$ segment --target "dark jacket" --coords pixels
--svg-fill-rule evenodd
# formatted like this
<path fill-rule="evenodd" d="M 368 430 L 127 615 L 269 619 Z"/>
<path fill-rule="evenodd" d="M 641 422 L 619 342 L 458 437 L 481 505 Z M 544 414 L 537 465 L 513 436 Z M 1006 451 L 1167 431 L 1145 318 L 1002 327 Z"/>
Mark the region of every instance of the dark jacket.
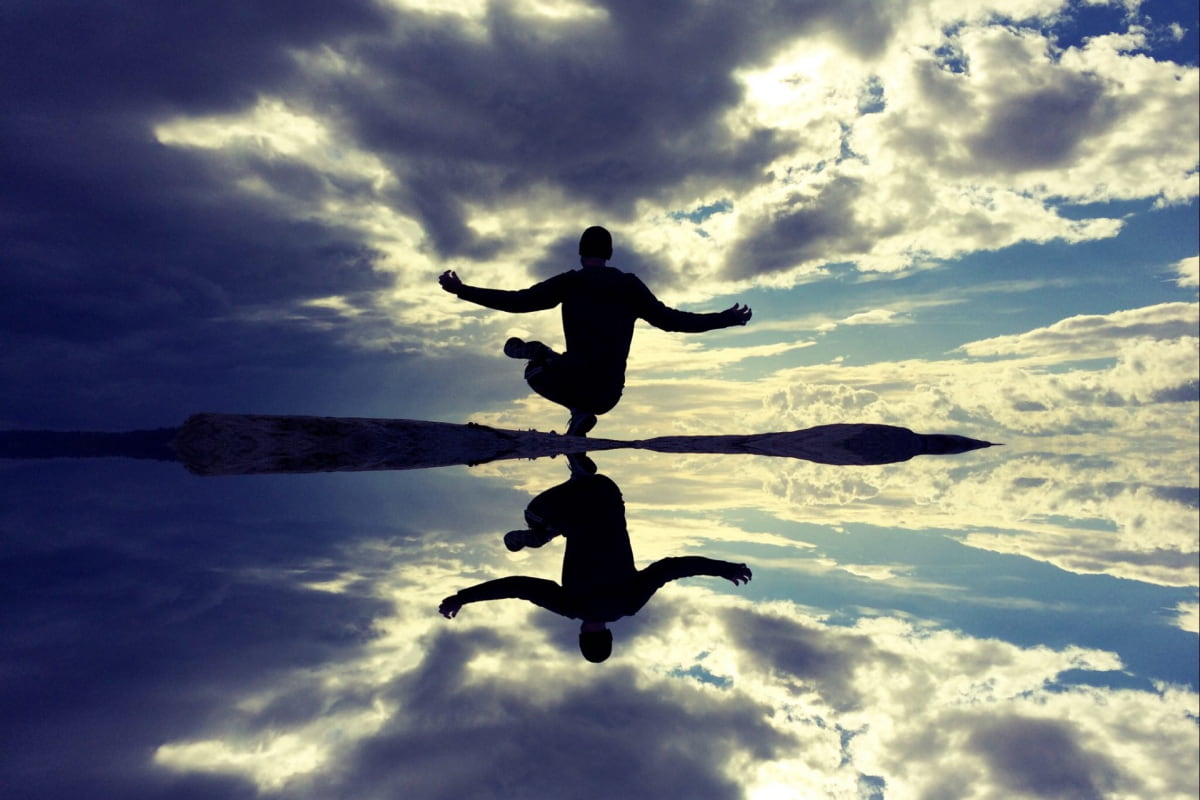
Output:
<path fill-rule="evenodd" d="M 697 313 L 673 309 L 660 302 L 637 276 L 608 266 L 590 266 L 560 274 L 526 289 L 513 291 L 463 286 L 458 297 L 500 311 L 520 313 L 549 309 L 561 304 L 567 355 L 606 383 L 623 386 L 626 363 L 636 320 L 641 319 L 662 330 L 680 332 L 701 332 L 729 326 L 730 320 L 723 312 Z"/>

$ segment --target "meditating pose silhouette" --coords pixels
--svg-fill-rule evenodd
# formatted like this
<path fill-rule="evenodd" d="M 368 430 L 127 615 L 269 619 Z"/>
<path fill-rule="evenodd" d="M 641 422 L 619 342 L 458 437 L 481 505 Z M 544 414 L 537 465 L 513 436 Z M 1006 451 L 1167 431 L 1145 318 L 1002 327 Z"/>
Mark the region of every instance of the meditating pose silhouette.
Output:
<path fill-rule="evenodd" d="M 566 539 L 560 584 L 547 579 L 524 576 L 503 577 L 458 591 L 441 602 L 439 612 L 448 619 L 456 617 L 464 604 L 505 598 L 522 599 L 563 616 L 580 620 L 579 646 L 582 654 L 590 662 L 603 662 L 612 652 L 612 633 L 607 624 L 637 613 L 664 584 L 680 578 L 705 575 L 725 578 L 736 585 L 750 581 L 752 574 L 747 565 L 699 556 L 666 557 L 640 570 L 635 565 L 620 490 L 608 476 L 587 473 L 595 468 L 586 458 L 587 470 L 572 465 L 573 478 L 536 496 L 528 505 L 525 516 L 529 529 L 508 532 L 503 540 L 510 550 L 541 546 L 559 534 Z"/>
<path fill-rule="evenodd" d="M 596 416 L 615 408 L 623 392 L 626 366 L 636 320 L 640 318 L 663 330 L 692 333 L 745 324 L 752 317 L 750 308 L 736 304 L 722 312 L 696 313 L 673 309 L 660 302 L 637 276 L 606 265 L 612 254 L 612 237 L 606 229 L 594 225 L 583 232 L 579 243 L 580 269 L 566 272 L 522 290 L 510 291 L 467 286 L 449 269 L 438 277 L 443 289 L 463 299 L 494 309 L 517 313 L 545 310 L 561 304 L 566 351 L 560 354 L 541 342 L 510 338 L 504 345 L 505 355 L 526 360 L 525 379 L 534 391 L 571 411 L 566 435 L 583 436 L 596 425 Z"/>

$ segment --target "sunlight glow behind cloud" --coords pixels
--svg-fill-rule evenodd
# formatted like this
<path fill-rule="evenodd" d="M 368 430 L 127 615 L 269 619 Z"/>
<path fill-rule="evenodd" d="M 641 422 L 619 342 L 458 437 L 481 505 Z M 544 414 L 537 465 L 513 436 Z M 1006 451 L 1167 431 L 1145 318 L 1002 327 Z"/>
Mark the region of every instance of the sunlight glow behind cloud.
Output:
<path fill-rule="evenodd" d="M 659 198 L 646 197 L 619 227 L 625 249 L 645 253 L 669 269 L 689 299 L 699 300 L 749 282 L 788 286 L 834 262 L 851 262 L 864 271 L 900 272 L 979 250 L 993 250 L 1023 241 L 1084 241 L 1116 236 L 1123 222 L 1103 215 L 1073 219 L 1060 214 L 1060 204 L 1147 197 L 1178 204 L 1196 196 L 1195 154 L 1197 70 L 1144 57 L 1146 29 L 1135 26 L 1126 35 L 1092 38 L 1080 47 L 1060 48 L 1041 29 L 990 24 L 991 4 L 951 10 L 932 2 L 915 5 L 896 20 L 888 45 L 870 53 L 854 52 L 838 39 L 802 37 L 780 44 L 771 64 L 741 70 L 744 96 L 727 110 L 730 141 L 746 141 L 769 131 L 785 149 L 756 182 L 725 186 L 697 177 L 661 187 Z M 395 271 L 405 290 L 425 292 L 437 267 L 429 257 L 421 211 L 385 207 L 422 169 L 415 159 L 372 152 L 347 128 L 346 108 L 336 115 L 309 101 L 303 114 L 276 100 L 264 100 L 246 113 L 207 119 L 177 118 L 156 127 L 160 142 L 226 151 L 250 191 L 274 192 L 278 202 L 294 203 L 265 165 L 307 170 L 361 187 L 338 191 L 327 181 L 301 213 L 357 224 L 388 259 L 377 266 Z M 590 220 L 612 216 L 584 197 L 557 191 L 553 181 L 532 181 L 494 198 L 466 193 L 452 201 L 463 221 L 496 254 L 470 259 L 471 275 L 482 284 L 527 269 L 553 238 L 574 233 L 544 222 L 555 216 Z M 315 81 L 368 82 L 354 44 L 346 44 L 337 58 L 301 56 Z M 1024 10 L 1002 7 L 1011 19 L 1053 22 L 1063 3 L 1032 3 Z M 717 202 L 729 209 L 695 224 L 669 215 Z M 482 10 L 454 7 L 481 26 L 501 24 Z M 874 87 L 880 107 L 861 112 L 863 86 Z M 512 9 L 517 13 L 546 11 L 537 3 Z M 931 19 L 947 32 L 930 39 Z M 596 13 L 582 4 L 569 17 Z M 1156 135 L 1163 129 L 1178 131 L 1178 138 Z"/>

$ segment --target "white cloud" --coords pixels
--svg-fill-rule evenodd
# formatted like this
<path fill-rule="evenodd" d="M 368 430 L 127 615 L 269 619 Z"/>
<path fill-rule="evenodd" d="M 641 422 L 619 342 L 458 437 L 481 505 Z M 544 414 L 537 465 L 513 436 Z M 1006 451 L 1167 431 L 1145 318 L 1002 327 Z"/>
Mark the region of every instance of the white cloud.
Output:
<path fill-rule="evenodd" d="M 1200 305 L 1192 303 L 1164 303 L 1158 305 L 1116 312 L 1105 315 L 1081 315 L 1070 317 L 1046 327 L 1020 334 L 993 338 L 964 344 L 959 349 L 971 356 L 1022 356 L 1031 362 L 1053 363 L 1063 361 L 1113 357 L 1124 340 L 1152 341 L 1171 340 L 1178 342 L 1195 341 L 1195 334 L 1200 323 Z"/>
<path fill-rule="evenodd" d="M 841 326 L 884 325 L 904 324 L 911 323 L 911 319 L 892 309 L 877 308 L 853 314 L 837 322 L 830 322 L 819 325 L 816 329 L 822 332 L 829 332 Z"/>
<path fill-rule="evenodd" d="M 1177 615 L 1176 625 L 1181 629 L 1188 632 L 1200 634 L 1200 602 L 1180 602 L 1176 608 Z"/>
<path fill-rule="evenodd" d="M 1175 265 L 1175 270 L 1178 276 L 1176 283 L 1182 287 L 1200 287 L 1200 257 L 1194 256 L 1180 261 Z"/>
<path fill-rule="evenodd" d="M 898 324 L 904 320 L 898 318 L 894 311 L 886 309 L 872 309 L 867 311 L 854 314 L 841 321 L 840 324 L 848 326 L 863 325 L 877 325 Z"/>
<path fill-rule="evenodd" d="M 778 107 L 773 124 L 805 131 L 803 148 L 775 165 L 776 184 L 734 201 L 745 243 L 735 250 L 730 268 L 745 276 L 736 259 L 756 256 L 770 270 L 785 270 L 798 279 L 827 262 L 852 261 L 862 269 L 891 272 L 974 251 L 1000 248 L 1021 241 L 1078 241 L 1115 236 L 1123 222 L 1102 217 L 1074 220 L 1059 215 L 1056 204 L 1155 196 L 1170 204 L 1196 195 L 1197 70 L 1141 56 L 1145 32 L 1135 27 L 1120 36 L 1092 38 L 1083 46 L 1062 51 L 1041 30 L 994 24 L 987 19 L 990 11 L 1017 19 L 1054 19 L 1065 4 L 1044 2 L 1016 11 L 1010 5 L 961 9 L 932 4 L 911 5 L 888 49 L 875 61 L 817 57 L 816 43 L 756 75 L 746 105 L 761 117 Z M 879 108 L 862 116 L 856 103 L 862 86 L 877 92 Z M 813 140 L 827 143 L 822 156 Z"/>
<path fill-rule="evenodd" d="M 781 342 L 753 345 L 712 346 L 718 343 L 730 343 L 732 336 L 728 334 L 714 333 L 691 335 L 665 333 L 643 327 L 636 334 L 635 345 L 630 354 L 628 367 L 631 374 L 640 376 L 656 373 L 674 375 L 699 372 L 711 374 L 732 364 L 740 364 L 751 359 L 782 355 L 813 346 L 813 341 Z"/>

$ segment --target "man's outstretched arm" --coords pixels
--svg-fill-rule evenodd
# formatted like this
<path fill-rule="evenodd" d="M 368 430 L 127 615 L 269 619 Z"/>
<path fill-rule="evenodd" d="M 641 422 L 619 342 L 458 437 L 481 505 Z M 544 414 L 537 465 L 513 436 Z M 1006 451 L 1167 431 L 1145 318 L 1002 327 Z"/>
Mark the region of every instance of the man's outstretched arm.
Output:
<path fill-rule="evenodd" d="M 736 585 L 750 581 L 752 573 L 746 564 L 712 559 L 700 556 L 681 556 L 661 559 L 642 570 L 643 576 L 657 588 L 670 581 L 682 578 L 704 575 L 725 578 Z"/>
<path fill-rule="evenodd" d="M 685 556 L 664 558 L 639 571 L 636 591 L 628 599 L 627 615 L 632 615 L 645 605 L 658 589 L 667 583 L 681 578 L 704 575 L 725 578 L 736 585 L 749 582 L 752 576 L 751 570 L 744 564 L 717 560 L 698 556 Z"/>
<path fill-rule="evenodd" d="M 752 311 L 748 306 L 736 304 L 720 312 L 688 312 L 669 307 L 656 298 L 650 290 L 636 278 L 635 290 L 638 295 L 638 315 L 654 326 L 667 331 L 694 333 L 735 326 L 745 325 L 751 319 Z"/>
<path fill-rule="evenodd" d="M 444 290 L 462 299 L 493 309 L 515 313 L 522 313 L 550 309 L 562 301 L 561 285 L 555 277 L 526 289 L 513 291 L 482 288 L 466 285 L 453 270 L 447 270 L 438 277 L 439 283 Z"/>

